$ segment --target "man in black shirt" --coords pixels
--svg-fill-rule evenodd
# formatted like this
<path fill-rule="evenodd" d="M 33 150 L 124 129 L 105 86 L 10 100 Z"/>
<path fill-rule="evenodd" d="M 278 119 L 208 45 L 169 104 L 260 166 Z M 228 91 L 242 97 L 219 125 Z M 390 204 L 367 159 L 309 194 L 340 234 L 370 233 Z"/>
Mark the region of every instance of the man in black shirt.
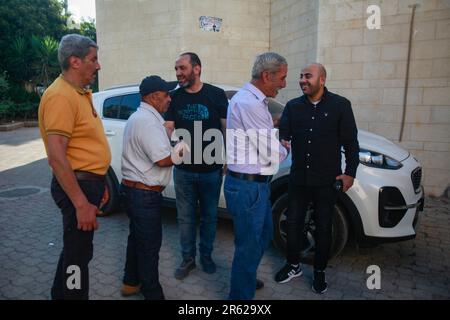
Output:
<path fill-rule="evenodd" d="M 326 76 L 326 70 L 321 64 L 315 63 L 307 66 L 301 72 L 299 85 L 305 95 L 289 101 L 284 109 L 279 128 L 280 138 L 283 145 L 292 147 L 292 162 L 289 186 L 289 206 L 287 216 L 287 264 L 275 275 L 275 280 L 280 283 L 285 283 L 296 277 L 301 276 L 302 272 L 300 265 L 300 253 L 302 246 L 305 218 L 309 203 L 313 202 L 315 228 L 315 246 L 313 292 L 324 293 L 327 289 L 325 274 L 331 244 L 332 228 L 332 220 L 334 212 L 334 206 L 337 200 L 336 182 L 342 182 L 342 191 L 346 192 L 353 184 L 359 162 L 359 146 L 357 138 L 357 129 L 350 101 L 336 94 L 329 92 L 325 86 Z M 342 146 L 345 153 L 345 173 L 341 172 L 341 150 Z"/>
<path fill-rule="evenodd" d="M 165 125 L 171 135 L 174 129 L 177 137 L 182 138 L 190 147 L 191 153 L 184 156 L 184 162 L 174 168 L 174 180 L 176 197 L 177 215 L 180 232 L 180 240 L 183 261 L 175 273 L 175 278 L 183 280 L 195 266 L 197 228 L 196 223 L 196 213 L 197 205 L 200 205 L 200 236 L 199 249 L 201 266 L 206 273 L 212 273 L 216 272 L 216 266 L 211 257 L 216 231 L 217 209 L 222 184 L 223 144 L 223 132 L 225 132 L 228 100 L 223 89 L 201 82 L 201 63 L 199 57 L 194 53 L 188 52 L 180 55 L 176 61 L 175 67 L 177 79 L 180 86 L 172 95 L 169 109 L 165 116 L 166 121 Z"/>

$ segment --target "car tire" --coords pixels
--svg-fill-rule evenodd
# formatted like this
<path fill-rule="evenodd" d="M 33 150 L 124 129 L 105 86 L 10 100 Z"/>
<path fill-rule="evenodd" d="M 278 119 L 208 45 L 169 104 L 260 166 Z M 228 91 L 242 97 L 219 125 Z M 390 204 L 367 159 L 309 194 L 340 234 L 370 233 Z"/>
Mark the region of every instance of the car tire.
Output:
<path fill-rule="evenodd" d="M 115 212 L 120 208 L 120 198 L 118 181 L 113 169 L 110 167 L 106 175 L 105 180 L 105 192 L 103 198 L 99 207 L 99 211 L 98 216 L 106 216 Z"/>
<path fill-rule="evenodd" d="M 274 229 L 274 244 L 285 256 L 287 251 L 286 240 L 286 214 L 288 206 L 288 194 L 285 193 L 278 198 L 273 204 L 272 209 Z M 349 228 L 344 209 L 339 204 L 335 204 L 332 228 L 332 241 L 330 251 L 329 259 L 336 257 L 343 249 L 346 245 L 349 233 Z M 312 219 L 311 220 L 312 209 L 309 209 L 305 221 L 305 229 L 307 229 L 304 235 L 305 236 L 304 247 L 301 251 L 301 263 L 313 264 L 314 256 L 314 235 L 313 237 L 314 223 Z"/>

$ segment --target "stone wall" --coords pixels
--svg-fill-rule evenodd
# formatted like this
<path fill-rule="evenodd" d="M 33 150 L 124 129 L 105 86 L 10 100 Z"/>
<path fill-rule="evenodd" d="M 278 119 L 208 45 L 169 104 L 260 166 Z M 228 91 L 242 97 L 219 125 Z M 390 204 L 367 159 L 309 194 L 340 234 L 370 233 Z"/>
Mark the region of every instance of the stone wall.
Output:
<path fill-rule="evenodd" d="M 318 42 L 317 60 L 326 66 L 329 74 L 328 81 L 329 88 L 347 97 L 352 101 L 359 128 L 376 133 L 398 142 L 402 118 L 407 55 L 411 14 L 413 10 L 407 6 L 418 2 L 413 31 L 409 84 L 404 131 L 401 144 L 420 160 L 424 167 L 424 186 L 428 194 L 438 196 L 442 194 L 450 182 L 450 0 L 385 0 L 358 1 L 330 0 L 321 0 L 319 11 Z M 379 5 L 381 12 L 381 30 L 369 30 L 365 24 L 369 14 L 365 12 L 369 4 Z"/>
<path fill-rule="evenodd" d="M 157 74 L 168 80 L 175 80 L 174 63 L 176 58 L 181 52 L 190 51 L 196 52 L 202 61 L 202 79 L 207 82 L 235 85 L 239 86 L 250 79 L 250 72 L 254 57 L 260 52 L 267 51 L 269 47 L 270 9 L 270 0 L 210 0 L 206 1 L 190 0 L 96 0 L 98 42 L 100 47 L 99 56 L 103 69 L 100 75 L 100 88 L 127 83 L 137 83 L 146 75 Z M 211 16 L 223 19 L 220 32 L 208 32 L 199 28 L 199 16 Z"/>

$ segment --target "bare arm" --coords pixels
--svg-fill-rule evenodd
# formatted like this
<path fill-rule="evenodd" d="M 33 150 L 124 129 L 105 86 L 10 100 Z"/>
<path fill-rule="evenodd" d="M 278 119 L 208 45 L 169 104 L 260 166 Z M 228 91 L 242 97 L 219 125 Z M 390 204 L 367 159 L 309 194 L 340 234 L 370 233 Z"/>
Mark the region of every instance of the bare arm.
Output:
<path fill-rule="evenodd" d="M 155 162 L 156 165 L 160 167 L 169 167 L 173 165 L 173 164 L 170 154 L 169 156 L 159 161 Z"/>
<path fill-rule="evenodd" d="M 98 208 L 89 202 L 80 187 L 74 173 L 66 156 L 66 152 L 69 139 L 66 137 L 59 135 L 48 135 L 48 160 L 49 164 L 52 169 L 55 176 L 62 188 L 68 196 L 75 207 L 78 225 L 78 229 L 85 231 L 97 230 L 98 226 L 96 216 Z"/>

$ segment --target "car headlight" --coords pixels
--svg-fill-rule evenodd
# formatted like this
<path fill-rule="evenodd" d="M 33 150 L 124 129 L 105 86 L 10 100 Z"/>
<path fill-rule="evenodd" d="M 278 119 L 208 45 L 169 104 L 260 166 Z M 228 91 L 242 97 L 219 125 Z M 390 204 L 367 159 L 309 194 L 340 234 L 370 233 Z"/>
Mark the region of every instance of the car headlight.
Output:
<path fill-rule="evenodd" d="M 385 169 L 395 170 L 399 169 L 403 166 L 401 162 L 382 154 L 367 150 L 360 149 L 359 156 L 360 163 L 370 167 L 373 167 Z"/>

